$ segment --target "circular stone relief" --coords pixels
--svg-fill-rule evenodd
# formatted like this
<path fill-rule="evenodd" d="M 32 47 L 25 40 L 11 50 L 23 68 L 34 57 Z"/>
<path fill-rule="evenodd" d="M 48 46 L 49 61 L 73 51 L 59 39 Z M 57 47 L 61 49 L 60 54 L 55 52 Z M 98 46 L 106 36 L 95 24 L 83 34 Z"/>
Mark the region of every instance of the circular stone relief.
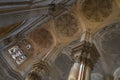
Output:
<path fill-rule="evenodd" d="M 76 20 L 75 17 L 73 15 L 69 14 L 65 14 L 63 15 L 57 19 L 56 19 L 55 23 L 56 23 L 55 29 L 57 33 L 63 36 L 68 37 L 73 36 L 78 30 L 77 18 Z"/>
<path fill-rule="evenodd" d="M 53 37 L 51 33 L 47 30 L 43 28 L 39 28 L 37 29 L 31 33 L 30 34 L 29 36 L 32 41 L 36 43 L 36 44 L 42 48 L 46 48 L 50 47 L 53 43 Z"/>
<path fill-rule="evenodd" d="M 88 20 L 95 21 L 99 22 L 102 21 L 109 16 L 112 11 L 112 1 L 114 0 L 86 0 L 83 2 L 82 9 L 84 15 Z"/>

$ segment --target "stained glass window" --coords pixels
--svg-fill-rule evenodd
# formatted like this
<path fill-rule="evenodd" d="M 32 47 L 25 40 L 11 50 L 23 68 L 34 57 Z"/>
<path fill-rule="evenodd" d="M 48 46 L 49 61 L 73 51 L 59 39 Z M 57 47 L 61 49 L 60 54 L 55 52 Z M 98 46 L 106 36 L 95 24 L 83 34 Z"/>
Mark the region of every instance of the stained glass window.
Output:
<path fill-rule="evenodd" d="M 8 50 L 10 54 L 15 61 L 18 65 L 22 63 L 24 60 L 25 62 L 26 57 L 23 52 L 19 47 L 20 46 L 14 46 Z"/>

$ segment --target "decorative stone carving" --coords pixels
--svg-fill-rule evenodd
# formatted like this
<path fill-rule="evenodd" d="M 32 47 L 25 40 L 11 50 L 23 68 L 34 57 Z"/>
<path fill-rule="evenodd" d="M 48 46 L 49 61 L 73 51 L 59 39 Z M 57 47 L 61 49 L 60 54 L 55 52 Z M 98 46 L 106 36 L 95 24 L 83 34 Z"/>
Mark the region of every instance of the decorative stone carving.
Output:
<path fill-rule="evenodd" d="M 112 11 L 112 1 L 114 0 L 84 0 L 82 7 L 82 10 L 85 17 L 89 20 L 98 22 L 102 21 L 109 16 Z"/>
<path fill-rule="evenodd" d="M 65 14 L 55 20 L 55 24 L 56 24 L 55 28 L 56 32 L 62 36 L 69 37 L 74 35 L 78 30 L 78 25 L 77 20 L 73 15 L 69 14 Z"/>
<path fill-rule="evenodd" d="M 23 51 L 26 56 L 29 57 L 33 55 L 34 51 L 33 45 L 26 39 L 23 39 L 19 41 L 18 40 L 17 44 Z"/>
<path fill-rule="evenodd" d="M 30 72 L 27 77 L 26 80 L 41 80 L 41 77 L 38 73 L 34 72 Z"/>
<path fill-rule="evenodd" d="M 31 71 L 26 78 L 26 80 L 46 80 L 47 79 L 48 80 L 50 68 L 49 70 L 49 64 L 47 62 L 43 61 L 39 61 L 38 63 L 34 64 Z M 47 78 L 46 79 L 46 77 L 47 77 Z"/>
<path fill-rule="evenodd" d="M 44 61 L 41 61 L 33 65 L 33 70 L 37 71 L 35 72 L 40 72 L 42 69 L 46 71 L 44 72 L 48 73 L 46 74 L 49 75 L 49 64 L 48 63 Z"/>

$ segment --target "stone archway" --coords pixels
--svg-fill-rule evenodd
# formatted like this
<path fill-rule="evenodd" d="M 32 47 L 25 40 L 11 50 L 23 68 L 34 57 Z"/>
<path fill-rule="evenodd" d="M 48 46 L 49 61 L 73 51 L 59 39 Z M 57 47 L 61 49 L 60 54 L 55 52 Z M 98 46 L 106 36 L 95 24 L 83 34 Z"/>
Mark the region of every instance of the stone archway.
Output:
<path fill-rule="evenodd" d="M 120 22 L 115 22 L 117 23 L 113 23 L 106 26 L 100 30 L 96 33 L 93 39 L 93 41 L 97 47 L 97 49 L 98 49 L 103 60 L 103 64 L 104 70 L 105 73 L 111 76 L 113 75 L 115 69 L 120 66 L 120 61 L 119 63 L 120 59 L 120 53 L 119 55 L 120 51 L 120 48 L 119 50 L 120 46 L 120 36 L 119 38 L 120 34 Z"/>

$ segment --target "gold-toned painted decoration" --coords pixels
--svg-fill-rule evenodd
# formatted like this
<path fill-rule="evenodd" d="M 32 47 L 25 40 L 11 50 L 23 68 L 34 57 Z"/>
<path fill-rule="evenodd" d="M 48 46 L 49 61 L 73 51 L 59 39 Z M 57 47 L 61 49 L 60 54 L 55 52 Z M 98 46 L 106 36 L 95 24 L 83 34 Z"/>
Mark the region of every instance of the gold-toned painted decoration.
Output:
<path fill-rule="evenodd" d="M 77 20 L 73 15 L 69 14 L 65 14 L 63 15 L 56 20 L 55 21 L 56 24 L 55 29 L 59 35 L 60 34 L 62 36 L 69 37 L 74 35 L 78 30 L 78 25 Z"/>
<path fill-rule="evenodd" d="M 43 28 L 37 28 L 37 29 L 30 33 L 29 38 L 39 46 L 42 48 L 46 48 L 50 47 L 53 43 L 53 37 L 51 33 L 47 30 Z"/>
<path fill-rule="evenodd" d="M 89 20 L 98 22 L 102 21 L 110 15 L 112 11 L 112 4 L 113 0 L 85 0 L 83 3 L 82 7 L 83 15 Z"/>

